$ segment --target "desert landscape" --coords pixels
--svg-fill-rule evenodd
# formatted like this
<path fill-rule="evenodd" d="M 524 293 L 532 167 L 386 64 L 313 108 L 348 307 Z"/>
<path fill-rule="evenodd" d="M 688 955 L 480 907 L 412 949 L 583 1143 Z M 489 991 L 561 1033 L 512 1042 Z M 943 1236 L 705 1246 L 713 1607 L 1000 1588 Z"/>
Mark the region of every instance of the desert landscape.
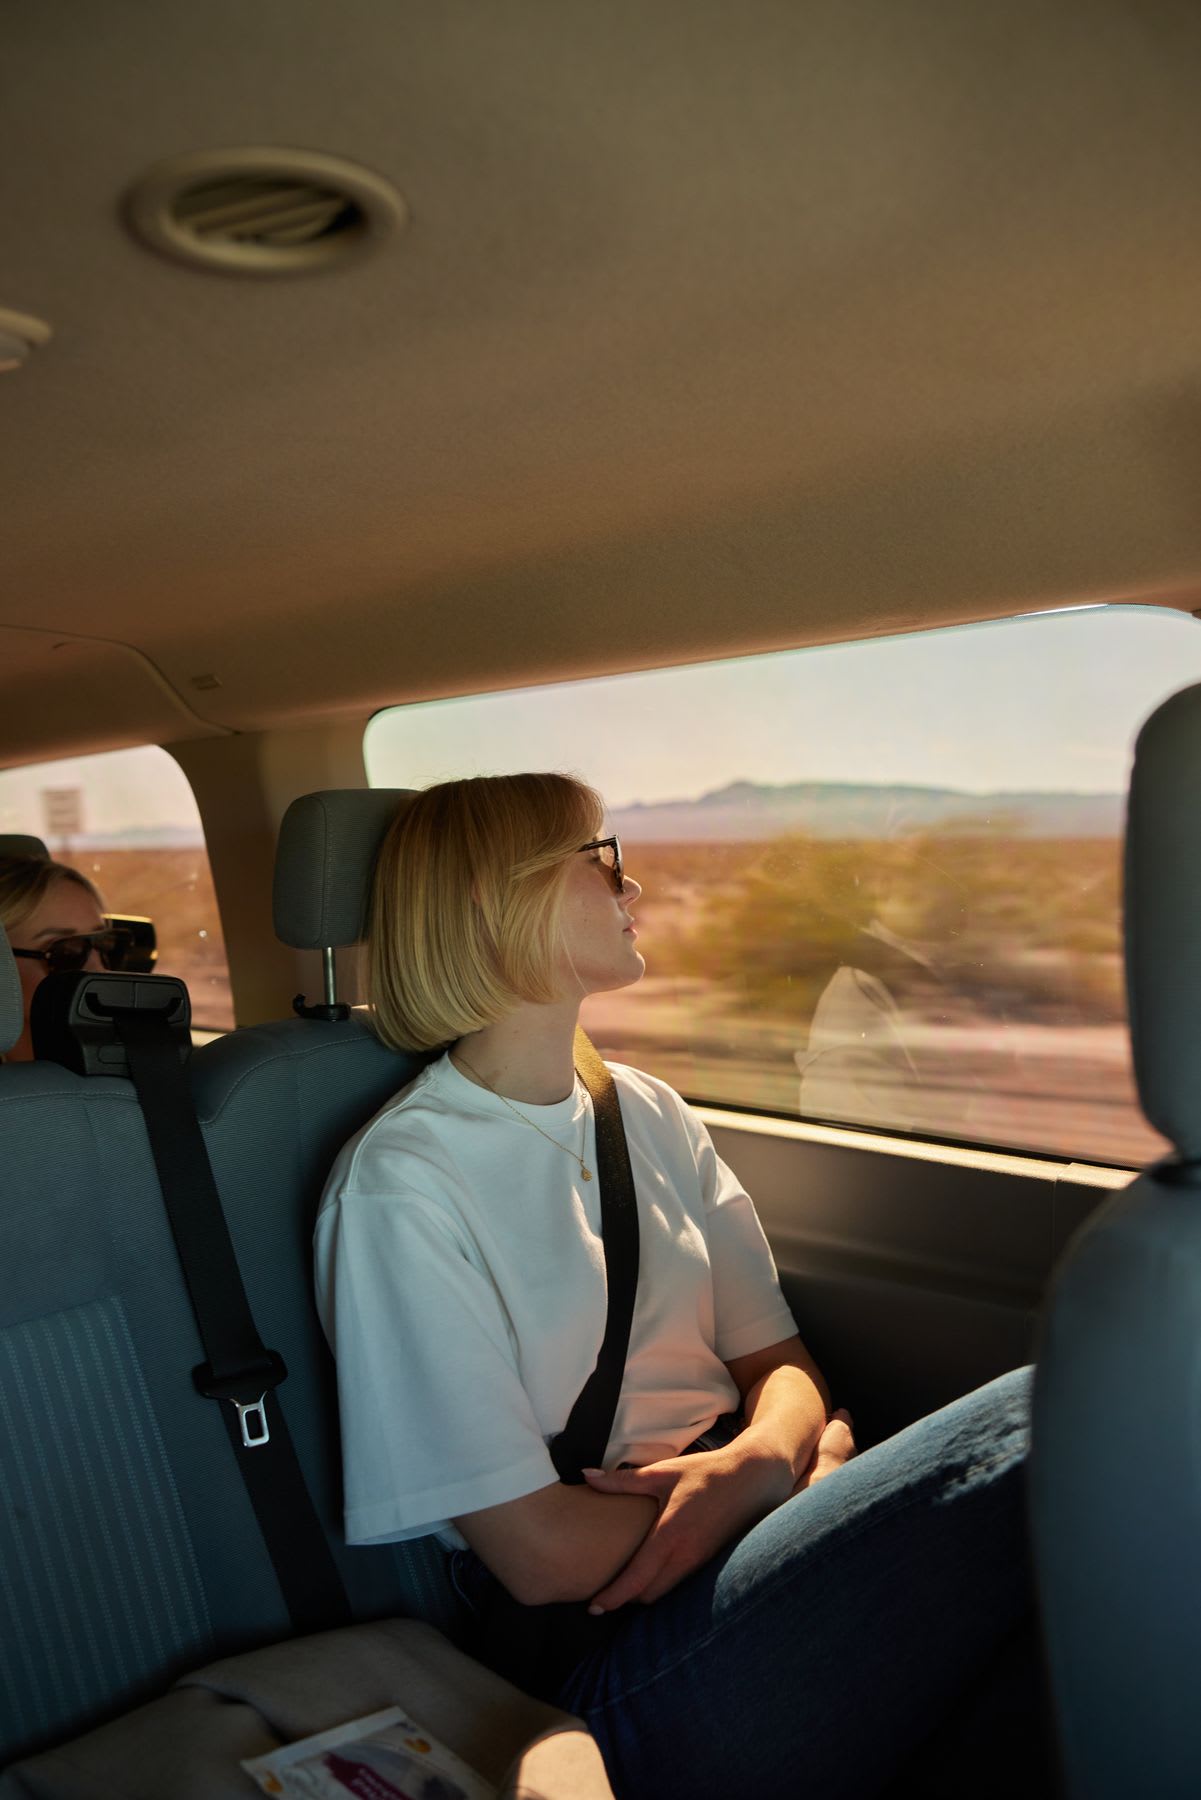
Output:
<path fill-rule="evenodd" d="M 1139 1111 L 1130 1064 L 1120 957 L 1120 841 L 1117 837 L 1052 839 L 946 829 L 889 840 L 812 838 L 793 833 L 767 843 L 633 844 L 628 866 L 646 890 L 636 909 L 648 975 L 637 988 L 589 1000 L 584 1021 L 606 1053 L 646 1067 L 697 1099 L 1115 1164 L 1142 1164 L 1166 1149 Z"/>
<path fill-rule="evenodd" d="M 1130 1065 L 1121 979 L 1119 838 L 1049 838 L 944 828 L 890 839 L 814 837 L 791 831 L 769 841 L 641 842 L 628 845 L 629 867 L 645 889 L 636 911 L 649 974 L 636 989 L 591 999 L 584 1020 L 605 1052 L 654 1071 L 696 1100 L 1119 1164 L 1142 1164 L 1165 1148 L 1138 1110 Z M 159 930 L 159 970 L 187 981 L 197 1028 L 218 1033 L 234 1025 L 220 920 L 205 852 L 197 849 L 91 849 L 66 856 L 99 886 L 111 910 L 149 914 Z"/>

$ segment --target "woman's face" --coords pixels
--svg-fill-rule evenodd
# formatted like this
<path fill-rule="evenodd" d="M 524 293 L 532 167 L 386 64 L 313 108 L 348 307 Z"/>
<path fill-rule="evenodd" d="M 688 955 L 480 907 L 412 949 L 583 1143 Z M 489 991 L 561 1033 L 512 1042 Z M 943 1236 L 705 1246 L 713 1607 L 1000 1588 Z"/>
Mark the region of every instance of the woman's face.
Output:
<path fill-rule="evenodd" d="M 100 931 L 105 928 L 104 918 L 96 902 L 87 890 L 71 879 L 55 880 L 39 904 L 24 920 L 10 928 L 8 935 L 13 948 L 42 951 L 57 938 Z M 44 962 L 26 957 L 17 957 L 16 963 L 24 1001 L 24 1027 L 21 1037 L 5 1059 L 14 1061 L 31 1060 L 33 1055 L 29 1027 L 29 1014 L 33 993 L 48 972 Z M 94 950 L 86 965 L 88 970 L 99 970 L 102 966 L 99 956 Z"/>
<path fill-rule="evenodd" d="M 564 989 L 571 997 L 616 989 L 638 982 L 645 970 L 645 960 L 636 947 L 637 935 L 630 912 L 643 889 L 626 873 L 622 894 L 616 894 L 612 874 L 595 850 L 573 854 L 568 870 L 562 915 Z"/>

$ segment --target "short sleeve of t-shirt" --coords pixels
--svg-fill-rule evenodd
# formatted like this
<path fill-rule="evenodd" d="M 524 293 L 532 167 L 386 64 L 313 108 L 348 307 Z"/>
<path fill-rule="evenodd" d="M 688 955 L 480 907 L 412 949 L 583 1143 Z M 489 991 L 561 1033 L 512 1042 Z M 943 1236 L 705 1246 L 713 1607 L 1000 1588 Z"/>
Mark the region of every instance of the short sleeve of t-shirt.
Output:
<path fill-rule="evenodd" d="M 687 1105 L 675 1096 L 690 1141 L 706 1215 L 714 1308 L 714 1347 L 718 1357 L 727 1362 L 796 1335 L 797 1325 L 780 1289 L 775 1262 L 753 1204 L 736 1176 L 718 1155 L 704 1124 Z"/>
<path fill-rule="evenodd" d="M 514 1344 L 495 1288 L 441 1209 L 420 1195 L 405 1190 L 384 1194 L 352 1192 L 324 1208 L 317 1227 L 317 1274 L 322 1315 L 338 1344 L 338 1379 L 344 1450 L 346 1531 L 352 1544 L 399 1540 L 431 1530 L 432 1523 L 519 1497 L 555 1482 L 556 1473 L 517 1371 Z M 354 1328 L 337 1329 L 348 1313 Z"/>

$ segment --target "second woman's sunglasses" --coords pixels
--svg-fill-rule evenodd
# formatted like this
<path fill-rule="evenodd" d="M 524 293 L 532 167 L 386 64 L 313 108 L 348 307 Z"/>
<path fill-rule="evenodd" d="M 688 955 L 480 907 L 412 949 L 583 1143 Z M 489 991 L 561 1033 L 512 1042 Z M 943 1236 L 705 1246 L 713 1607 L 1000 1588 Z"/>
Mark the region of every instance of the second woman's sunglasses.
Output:
<path fill-rule="evenodd" d="M 13 948 L 14 956 L 44 962 L 49 973 L 75 972 L 83 969 L 94 950 L 104 969 L 110 971 L 120 970 L 133 942 L 132 935 L 126 931 L 110 928 L 96 932 L 73 934 L 55 939 L 40 950 Z"/>

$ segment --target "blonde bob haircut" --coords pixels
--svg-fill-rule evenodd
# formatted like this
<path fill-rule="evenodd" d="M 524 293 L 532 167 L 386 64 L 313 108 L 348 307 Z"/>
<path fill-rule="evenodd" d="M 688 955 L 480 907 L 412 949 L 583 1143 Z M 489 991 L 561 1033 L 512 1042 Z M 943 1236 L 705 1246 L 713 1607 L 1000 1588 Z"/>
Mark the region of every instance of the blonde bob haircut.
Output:
<path fill-rule="evenodd" d="M 600 832 L 604 806 L 594 790 L 572 777 L 553 772 L 452 780 L 422 791 L 403 807 L 387 832 L 375 871 L 366 941 L 367 998 L 378 1036 L 393 1049 L 434 1049 L 500 1020 L 522 1001 L 545 1003 L 560 997 L 557 980 L 563 896 L 571 855 Z"/>
<path fill-rule="evenodd" d="M 104 912 L 104 904 L 95 886 L 88 878 L 72 867 L 42 857 L 0 856 L 0 924 L 7 932 L 20 925 L 36 910 L 44 898 L 57 883 L 69 881 L 84 889 L 96 903 L 99 910 Z"/>

